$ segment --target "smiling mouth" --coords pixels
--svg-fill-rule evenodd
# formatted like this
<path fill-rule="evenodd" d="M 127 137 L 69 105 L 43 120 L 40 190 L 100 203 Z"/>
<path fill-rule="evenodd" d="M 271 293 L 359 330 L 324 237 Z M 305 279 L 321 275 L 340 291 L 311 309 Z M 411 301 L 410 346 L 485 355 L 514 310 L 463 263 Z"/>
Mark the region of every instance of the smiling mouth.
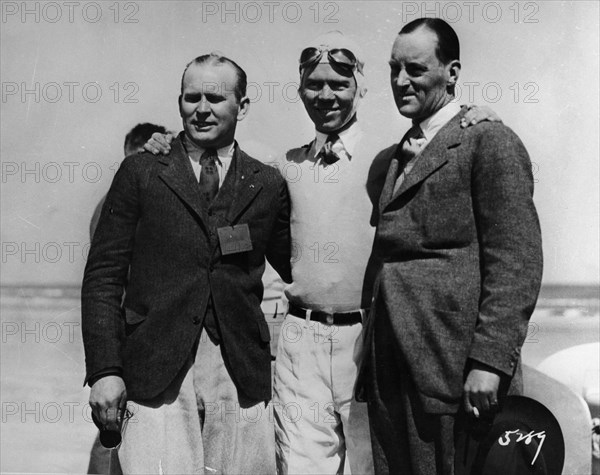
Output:
<path fill-rule="evenodd" d="M 322 114 L 327 114 L 331 113 L 338 112 L 338 109 L 330 108 L 317 108 L 317 111 Z"/>
<path fill-rule="evenodd" d="M 200 129 L 208 128 L 215 125 L 214 123 L 208 122 L 195 122 L 191 123 L 193 124 L 195 128 Z"/>

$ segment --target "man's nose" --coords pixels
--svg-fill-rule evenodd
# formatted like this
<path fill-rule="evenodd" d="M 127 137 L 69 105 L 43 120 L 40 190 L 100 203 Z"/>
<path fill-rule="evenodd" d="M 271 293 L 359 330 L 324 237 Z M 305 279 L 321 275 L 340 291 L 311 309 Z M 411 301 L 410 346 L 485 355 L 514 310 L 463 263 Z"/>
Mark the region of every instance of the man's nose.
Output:
<path fill-rule="evenodd" d="M 395 82 L 397 86 L 401 87 L 405 87 L 409 85 L 409 78 L 405 70 L 403 69 L 401 70 L 400 70 L 396 78 Z"/>
<path fill-rule="evenodd" d="M 204 114 L 209 114 L 211 110 L 209 101 L 204 98 L 199 101 L 199 102 L 196 109 L 197 113 Z"/>
<path fill-rule="evenodd" d="M 331 100 L 335 99 L 333 90 L 327 85 L 324 85 L 318 92 L 318 99 L 324 101 Z"/>

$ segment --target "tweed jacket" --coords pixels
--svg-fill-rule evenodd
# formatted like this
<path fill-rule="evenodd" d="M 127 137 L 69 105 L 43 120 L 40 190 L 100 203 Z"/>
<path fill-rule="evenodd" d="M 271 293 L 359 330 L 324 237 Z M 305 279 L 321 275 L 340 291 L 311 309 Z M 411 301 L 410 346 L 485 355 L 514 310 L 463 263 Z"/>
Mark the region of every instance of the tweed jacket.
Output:
<path fill-rule="evenodd" d="M 236 144 L 231 167 L 218 194 L 210 205 L 203 199 L 185 149 L 179 137 L 174 141 L 169 155 L 155 157 L 147 152 L 127 157 L 115 176 L 93 238 L 85 271 L 82 290 L 82 328 L 86 359 L 87 378 L 108 368 L 121 368 L 129 399 L 149 399 L 163 391 L 186 363 L 200 334 L 208 302 L 212 298 L 214 313 L 219 326 L 226 364 L 239 391 L 253 400 L 269 400 L 271 396 L 269 330 L 260 307 L 263 290 L 261 279 L 265 265 L 265 256 L 286 282 L 291 280 L 290 259 L 289 200 L 287 186 L 277 170 L 246 155 Z M 237 224 L 248 224 L 253 248 L 246 252 L 222 255 L 216 229 Z"/>
<path fill-rule="evenodd" d="M 379 202 L 379 221 L 374 244 L 375 258 L 381 263 L 375 285 L 372 319 L 388 318 L 394 331 L 384 335 L 373 334 L 372 324 L 367 332 L 367 353 L 372 354 L 370 345 L 393 345 L 399 360 L 407 367 L 426 412 L 438 413 L 454 412 L 459 406 L 469 361 L 476 360 L 494 368 L 510 380 L 519 364 L 520 351 L 538 295 L 542 272 L 542 253 L 540 227 L 532 198 L 533 184 L 530 159 L 520 139 L 507 127 L 499 123 L 486 122 L 464 129 L 459 128 L 463 110 L 447 123 L 421 152 L 413 168 L 397 191 L 393 191 L 398 168 L 397 155 L 400 145 L 382 151 L 391 166 Z M 367 360 L 360 381 L 366 381 L 364 371 L 375 361 Z"/>

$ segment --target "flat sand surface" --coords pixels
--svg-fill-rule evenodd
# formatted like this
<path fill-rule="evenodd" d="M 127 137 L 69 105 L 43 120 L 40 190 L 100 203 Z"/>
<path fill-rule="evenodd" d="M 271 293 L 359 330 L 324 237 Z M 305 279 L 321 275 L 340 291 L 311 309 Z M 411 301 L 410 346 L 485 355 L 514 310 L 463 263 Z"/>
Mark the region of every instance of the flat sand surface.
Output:
<path fill-rule="evenodd" d="M 1 303 L 2 337 L 1 352 L 1 386 L 2 414 L 0 456 L 0 471 L 4 473 L 85 473 L 93 440 L 96 433 L 87 404 L 89 388 L 82 386 L 84 375 L 84 358 L 81 336 L 79 295 L 77 289 L 12 288 L 2 288 Z M 562 297 L 552 295 L 541 299 L 533 318 L 523 352 L 524 361 L 534 366 L 551 354 L 574 345 L 598 341 L 599 329 L 598 303 L 596 298 Z M 281 319 L 268 318 L 274 342 L 277 338 Z"/>

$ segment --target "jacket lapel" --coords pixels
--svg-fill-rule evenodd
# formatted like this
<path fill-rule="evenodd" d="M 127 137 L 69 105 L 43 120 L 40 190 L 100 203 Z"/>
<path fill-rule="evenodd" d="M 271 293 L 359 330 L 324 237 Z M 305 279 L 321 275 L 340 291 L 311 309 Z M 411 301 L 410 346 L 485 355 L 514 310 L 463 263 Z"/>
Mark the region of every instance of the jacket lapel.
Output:
<path fill-rule="evenodd" d="M 227 220 L 230 224 L 234 224 L 241 214 L 251 203 L 262 188 L 262 184 L 258 180 L 260 170 L 239 147 L 236 142 L 233 156 L 234 164 L 232 173 L 228 174 L 215 200 L 230 203 L 227 214 Z"/>
<path fill-rule="evenodd" d="M 159 159 L 159 161 L 168 166 L 158 175 L 166 184 L 192 211 L 200 220 L 206 232 L 208 220 L 206 205 L 201 195 L 197 181 L 188 157 L 179 137 L 173 143 L 171 147 L 172 149 L 170 154 Z"/>
<path fill-rule="evenodd" d="M 462 131 L 460 128 L 460 119 L 464 114 L 463 110 L 447 123 L 425 147 L 418 158 L 413 168 L 405 178 L 399 189 L 396 191 L 388 202 L 384 204 L 383 209 L 396 200 L 406 192 L 426 179 L 447 163 L 450 157 L 448 151 L 461 143 Z M 395 183 L 391 183 L 392 189 Z M 390 170 L 394 167 L 392 163 Z"/>
<path fill-rule="evenodd" d="M 381 214 L 387 205 L 392 199 L 393 191 L 398 174 L 399 166 L 398 153 L 400 145 L 399 145 L 394 148 L 393 154 L 389 162 L 389 168 L 386 177 L 384 185 L 382 189 L 379 201 L 379 210 Z"/>

